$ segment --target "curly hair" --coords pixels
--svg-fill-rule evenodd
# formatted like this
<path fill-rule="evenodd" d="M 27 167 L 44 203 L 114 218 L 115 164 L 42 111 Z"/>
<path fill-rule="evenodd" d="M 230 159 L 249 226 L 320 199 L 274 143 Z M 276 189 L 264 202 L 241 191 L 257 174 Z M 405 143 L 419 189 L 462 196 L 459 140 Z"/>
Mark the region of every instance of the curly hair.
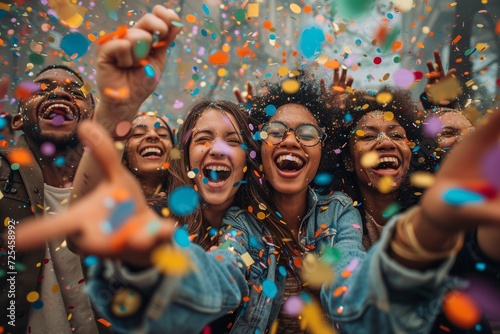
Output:
<path fill-rule="evenodd" d="M 344 162 L 351 161 L 350 153 L 351 137 L 356 131 L 359 120 L 368 113 L 375 111 L 383 111 L 392 112 L 396 121 L 405 129 L 412 153 L 410 164 L 410 168 L 406 174 L 395 196 L 395 200 L 403 210 L 417 203 L 422 190 L 416 188 L 409 183 L 409 176 L 416 170 L 433 171 L 439 158 L 436 154 L 435 150 L 437 146 L 433 140 L 422 135 L 422 116 L 417 109 L 411 97 L 411 92 L 386 86 L 375 92 L 357 91 L 345 99 L 345 106 L 343 112 L 339 114 L 337 123 L 339 126 L 336 132 L 335 146 L 342 149 L 341 157 Z M 363 202 L 355 171 L 350 171 L 339 163 L 336 167 L 338 177 L 334 179 L 335 186 L 345 192 L 355 201 Z M 386 93 L 391 98 L 381 102 L 377 102 L 377 95 Z M 362 205 L 357 207 L 364 218 L 364 209 Z"/>

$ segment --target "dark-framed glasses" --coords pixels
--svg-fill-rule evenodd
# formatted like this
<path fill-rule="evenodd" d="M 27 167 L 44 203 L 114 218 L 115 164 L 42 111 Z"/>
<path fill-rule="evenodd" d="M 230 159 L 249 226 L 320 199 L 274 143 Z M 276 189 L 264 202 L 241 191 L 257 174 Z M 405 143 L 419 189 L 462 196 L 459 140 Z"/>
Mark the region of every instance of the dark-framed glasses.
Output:
<path fill-rule="evenodd" d="M 296 140 L 302 145 L 308 147 L 315 146 L 324 140 L 327 136 L 324 130 L 312 124 L 302 124 L 295 128 L 289 128 L 284 123 L 278 122 L 269 122 L 262 125 L 260 135 L 261 139 L 267 143 L 274 145 L 280 144 L 290 132 L 294 132 Z"/>

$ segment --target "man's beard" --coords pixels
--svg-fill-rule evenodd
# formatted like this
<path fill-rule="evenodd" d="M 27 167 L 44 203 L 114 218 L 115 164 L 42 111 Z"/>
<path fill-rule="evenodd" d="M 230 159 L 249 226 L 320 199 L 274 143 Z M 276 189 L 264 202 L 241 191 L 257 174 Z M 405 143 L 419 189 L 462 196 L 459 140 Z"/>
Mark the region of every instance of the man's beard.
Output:
<path fill-rule="evenodd" d="M 54 134 L 45 134 L 40 131 L 40 126 L 28 123 L 24 123 L 28 126 L 24 126 L 23 130 L 26 136 L 31 138 L 34 142 L 40 145 L 45 142 L 49 142 L 53 144 L 57 150 L 63 150 L 69 148 L 73 148 L 77 146 L 80 142 L 78 138 L 76 133 L 62 134 L 52 135 Z"/>

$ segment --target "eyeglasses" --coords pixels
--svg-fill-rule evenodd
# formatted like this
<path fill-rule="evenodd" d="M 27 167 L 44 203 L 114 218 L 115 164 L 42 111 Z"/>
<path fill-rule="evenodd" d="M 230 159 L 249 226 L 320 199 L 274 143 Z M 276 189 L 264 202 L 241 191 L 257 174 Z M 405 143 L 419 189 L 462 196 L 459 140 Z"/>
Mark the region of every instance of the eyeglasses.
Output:
<path fill-rule="evenodd" d="M 283 141 L 290 132 L 294 132 L 296 140 L 303 146 L 310 147 L 315 146 L 326 138 L 327 134 L 323 130 L 312 124 L 304 124 L 300 125 L 294 129 L 292 128 L 288 128 L 284 123 L 278 122 L 268 122 L 263 125 L 260 134 L 261 139 L 270 144 L 277 145 Z"/>

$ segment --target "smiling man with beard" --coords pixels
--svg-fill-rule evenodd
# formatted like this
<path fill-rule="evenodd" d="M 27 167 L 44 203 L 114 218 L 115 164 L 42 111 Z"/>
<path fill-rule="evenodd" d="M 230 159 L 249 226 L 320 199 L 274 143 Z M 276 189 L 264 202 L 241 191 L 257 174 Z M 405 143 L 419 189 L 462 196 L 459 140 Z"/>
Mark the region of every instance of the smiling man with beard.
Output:
<path fill-rule="evenodd" d="M 0 221 L 10 223 L 12 231 L 29 216 L 52 214 L 64 209 L 69 199 L 73 178 L 83 150 L 76 135 L 77 126 L 82 120 L 90 118 L 94 111 L 93 95 L 83 92 L 84 81 L 73 69 L 60 65 L 52 65 L 42 70 L 33 80 L 34 87 L 29 96 L 20 100 L 17 114 L 13 117 L 12 126 L 14 130 L 23 131 L 15 147 L 0 149 L 0 201 Z M 2 276 L 0 283 L 0 306 L 2 311 L 11 306 L 10 317 L 3 317 L 0 322 L 6 332 L 15 333 L 96 333 L 100 331 L 86 293 L 80 257 L 68 251 L 64 239 L 48 242 L 45 247 L 27 253 L 15 252 L 15 238 L 9 242 L 2 239 L 0 248 L 5 251 L 1 257 L 1 268 L 15 277 L 15 287 Z M 3 224 L 1 228 L 2 235 L 9 227 Z M 20 156 L 26 157 L 19 161 Z"/>

